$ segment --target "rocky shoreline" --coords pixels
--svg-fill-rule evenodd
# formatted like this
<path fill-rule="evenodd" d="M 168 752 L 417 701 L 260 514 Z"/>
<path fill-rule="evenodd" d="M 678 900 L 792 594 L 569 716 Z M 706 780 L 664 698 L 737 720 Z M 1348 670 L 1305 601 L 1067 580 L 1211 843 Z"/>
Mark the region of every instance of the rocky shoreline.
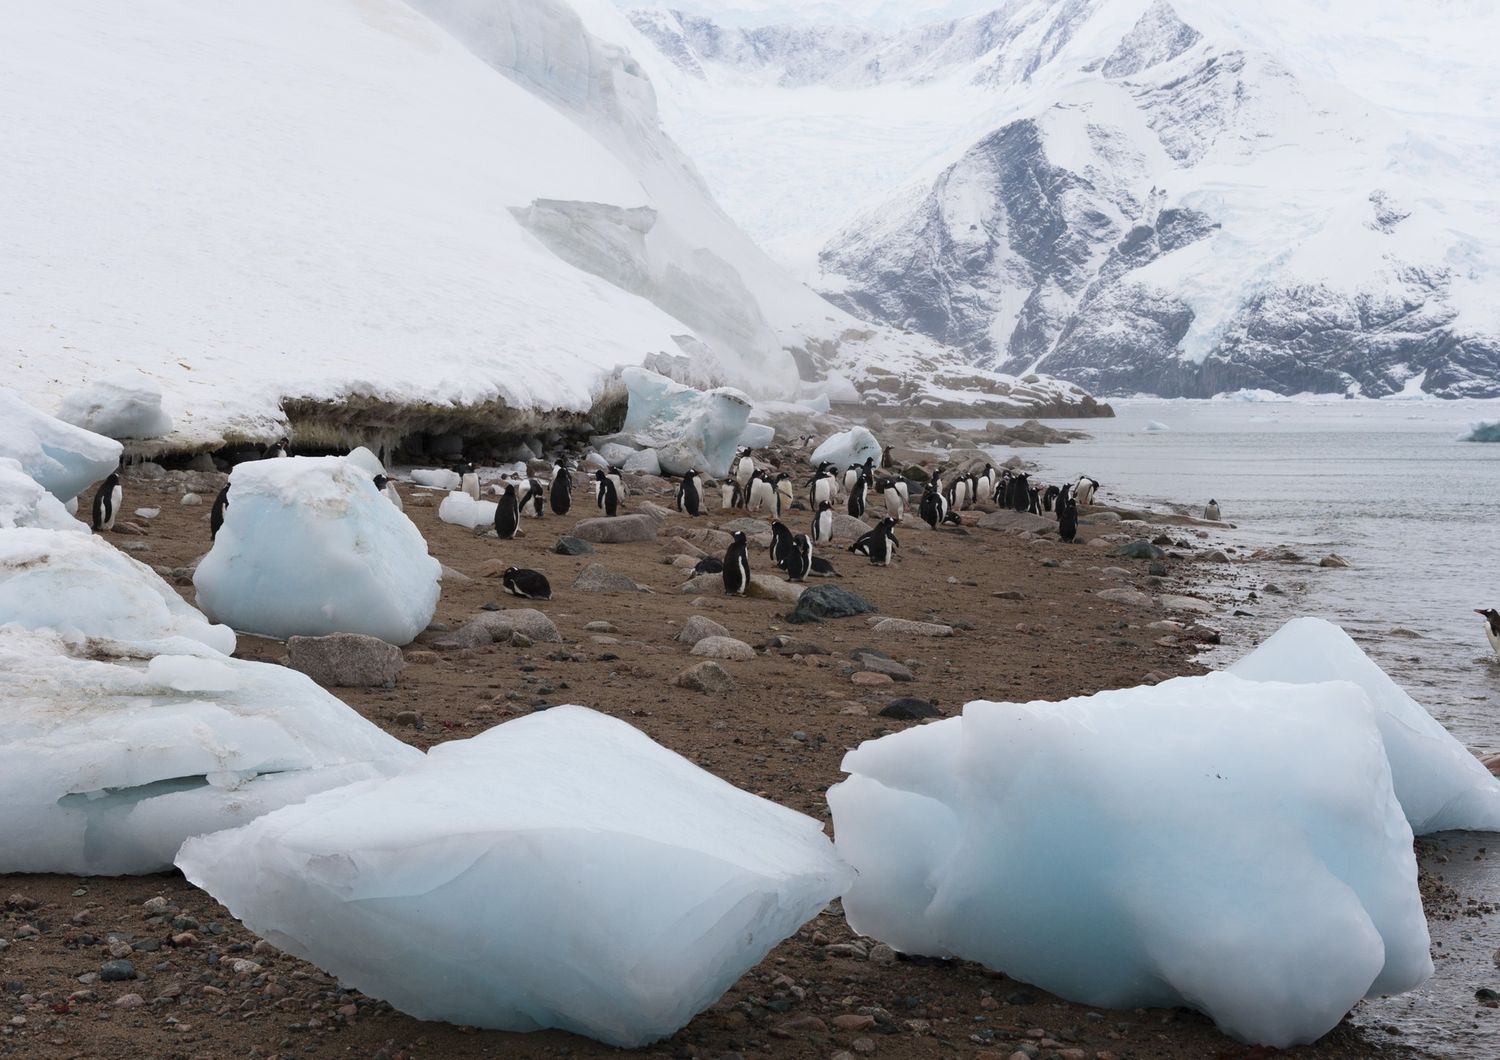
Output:
<path fill-rule="evenodd" d="M 966 512 L 962 528 L 933 532 L 908 515 L 898 565 L 878 569 L 836 546 L 823 551 L 843 577 L 831 583 L 868 601 L 873 613 L 793 625 L 789 599 L 726 598 L 711 586 L 682 591 L 699 553 L 715 554 L 721 525 L 746 516 L 715 511 L 697 521 L 671 511 L 667 482 L 638 474 L 624 508 L 644 521 L 636 541 L 557 546 L 597 513 L 582 490 L 570 516 L 525 520 L 523 537 L 506 543 L 437 520 L 437 493 L 402 484 L 407 509 L 445 569 L 442 600 L 432 627 L 403 651 L 394 685 L 331 689 L 366 717 L 418 748 L 470 735 L 533 710 L 575 701 L 618 716 L 728 781 L 826 821 L 825 793 L 847 748 L 932 715 L 950 716 L 971 699 L 1059 698 L 1201 671 L 1195 653 L 1220 635 L 1196 587 L 1211 545 L 1199 520 L 1096 505 L 1084 517 L 1078 545 L 1062 545 L 1041 518 L 991 511 Z M 0 1056 L 370 1056 L 374 1057 L 605 1056 L 619 1051 L 560 1032 L 517 1035 L 417 1022 L 351 990 L 250 934 L 213 900 L 174 874 L 134 878 L 10 877 L 0 918 Z M 976 1057 L 993 1060 L 1264 1055 L 1225 1038 L 1204 1017 L 1182 1010 L 1102 1011 L 1068 1003 L 970 963 L 903 958 L 850 932 L 836 902 L 673 1038 L 641 1051 L 659 1057 Z M 208 545 L 207 510 L 213 472 L 129 474 L 124 509 L 160 509 L 155 518 L 131 517 L 112 539 L 192 596 L 190 569 Z M 1299 1056 L 1336 1058 L 1412 1055 L 1346 1023 Z M 501 595 L 498 573 L 511 563 L 544 571 L 555 588 L 553 601 L 533 604 Z M 243 636 L 239 656 L 282 663 L 287 644 Z M 801 483 L 809 471 L 795 450 L 767 452 Z M 751 561 L 769 572 L 763 549 Z"/>

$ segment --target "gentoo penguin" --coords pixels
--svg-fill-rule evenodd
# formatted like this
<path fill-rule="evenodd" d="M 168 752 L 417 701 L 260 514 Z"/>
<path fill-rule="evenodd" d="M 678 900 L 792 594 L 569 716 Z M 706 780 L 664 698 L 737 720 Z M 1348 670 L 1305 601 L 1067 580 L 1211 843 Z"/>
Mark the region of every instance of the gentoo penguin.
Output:
<path fill-rule="evenodd" d="M 477 502 L 480 498 L 480 482 L 476 471 L 470 463 L 462 462 L 455 469 L 461 478 L 460 491 L 467 494 Z"/>
<path fill-rule="evenodd" d="M 925 487 L 919 502 L 919 515 L 933 530 L 943 521 L 947 513 L 947 503 L 940 489 L 940 480 L 935 476 Z"/>
<path fill-rule="evenodd" d="M 828 471 L 825 464 L 819 468 L 810 484 L 809 505 L 815 512 L 825 502 L 831 502 L 835 497 L 837 488 L 834 476 Z"/>
<path fill-rule="evenodd" d="M 721 509 L 728 510 L 738 506 L 740 495 L 740 491 L 737 482 L 731 478 L 727 478 L 720 484 L 721 500 Z"/>
<path fill-rule="evenodd" d="M 1206 506 L 1204 513 L 1205 520 L 1214 521 L 1221 521 L 1221 516 L 1220 509 L 1215 499 L 1211 499 Z"/>
<path fill-rule="evenodd" d="M 289 457 L 289 438 L 283 437 L 263 451 L 262 459 Z"/>
<path fill-rule="evenodd" d="M 812 540 L 816 542 L 828 542 L 832 539 L 833 516 L 832 506 L 827 499 L 820 503 L 812 521 L 811 534 Z"/>
<path fill-rule="evenodd" d="M 794 495 L 794 486 L 788 473 L 780 472 L 776 477 L 773 483 L 776 494 L 776 514 L 778 518 L 784 511 L 792 509 Z"/>
<path fill-rule="evenodd" d="M 802 582 L 811 571 L 813 562 L 812 545 L 807 535 L 798 533 L 792 537 L 784 565 L 790 582 Z"/>
<path fill-rule="evenodd" d="M 774 515 L 777 511 L 777 493 L 774 483 L 761 472 L 757 471 L 753 473 L 749 488 L 748 511 L 758 512 L 764 509 L 770 510 Z"/>
<path fill-rule="evenodd" d="M 1094 496 L 1100 485 L 1098 481 L 1086 476 L 1080 476 L 1074 487 L 1073 494 L 1079 506 L 1087 506 L 1091 504 Z"/>
<path fill-rule="evenodd" d="M 533 517 L 540 518 L 544 515 L 545 496 L 543 487 L 540 481 L 534 478 L 528 478 L 526 485 L 526 500 L 530 502 Z"/>
<path fill-rule="evenodd" d="M 1054 510 L 1055 503 L 1059 495 L 1059 488 L 1053 485 L 1048 485 L 1042 496 L 1042 506 L 1044 511 L 1050 513 Z"/>
<path fill-rule="evenodd" d="M 811 568 L 810 572 L 812 576 L 821 577 L 842 577 L 836 571 L 828 560 L 815 555 L 810 558 Z"/>
<path fill-rule="evenodd" d="M 899 544 L 893 533 L 894 521 L 888 517 L 883 519 L 875 528 L 860 537 L 848 550 L 854 553 L 867 556 L 872 564 L 889 566 L 894 557 Z"/>
<path fill-rule="evenodd" d="M 404 505 L 395 484 L 386 476 L 382 474 L 373 476 L 373 481 L 378 491 L 400 511 L 404 511 Z"/>
<path fill-rule="evenodd" d="M 1059 520 L 1064 508 L 1071 495 L 1071 487 L 1066 484 L 1059 488 L 1054 504 L 1054 511 L 1058 513 Z"/>
<path fill-rule="evenodd" d="M 864 516 L 866 504 L 868 482 L 862 469 L 856 471 L 855 479 L 849 490 L 847 505 L 847 513 L 851 516 L 857 518 Z"/>
<path fill-rule="evenodd" d="M 104 481 L 95 493 L 92 504 L 92 527 L 95 532 L 111 530 L 122 502 L 122 488 L 120 482 L 120 469 L 116 468 Z"/>
<path fill-rule="evenodd" d="M 683 512 L 693 517 L 699 516 L 701 512 L 701 500 L 702 480 L 696 469 L 691 469 L 683 475 L 676 494 L 675 505 L 678 511 Z"/>
<path fill-rule="evenodd" d="M 1024 472 L 1013 477 L 1011 484 L 1013 493 L 1011 507 L 1018 512 L 1026 512 L 1030 510 L 1031 496 L 1031 491 L 1029 479 L 1029 475 Z"/>
<path fill-rule="evenodd" d="M 743 447 L 740 452 L 740 456 L 735 471 L 735 478 L 740 487 L 742 496 L 747 496 L 751 477 L 756 469 L 756 464 L 751 454 L 752 450 Z"/>
<path fill-rule="evenodd" d="M 210 514 L 211 541 L 215 539 L 224 522 L 224 516 L 228 501 L 229 484 L 226 483 L 217 494 L 212 504 Z"/>
<path fill-rule="evenodd" d="M 787 559 L 792 546 L 793 534 L 785 525 L 778 520 L 774 520 L 771 524 L 771 540 L 769 548 L 769 554 L 772 564 L 781 569 L 786 569 Z"/>
<path fill-rule="evenodd" d="M 722 575 L 725 592 L 731 595 L 745 595 L 750 579 L 750 570 L 746 534 L 742 531 L 735 531 L 732 536 L 733 540 L 724 557 Z"/>
<path fill-rule="evenodd" d="M 535 570 L 518 568 L 513 566 L 505 569 L 502 576 L 502 583 L 504 591 L 512 595 L 526 599 L 551 600 L 552 591 L 549 582 L 543 574 Z"/>
<path fill-rule="evenodd" d="M 560 458 L 556 463 L 550 487 L 550 505 L 555 515 L 566 515 L 571 508 L 571 491 L 572 487 L 571 474 L 564 461 Z"/>
<path fill-rule="evenodd" d="M 614 484 L 618 498 L 622 500 L 628 495 L 628 490 L 623 475 L 623 469 L 618 467 L 611 467 L 606 473 L 606 477 Z"/>
<path fill-rule="evenodd" d="M 1029 490 L 1029 513 L 1036 515 L 1041 515 L 1041 487 L 1037 486 L 1032 486 Z"/>
<path fill-rule="evenodd" d="M 885 480 L 880 485 L 887 512 L 897 523 L 902 522 L 906 500 L 905 496 L 894 480 Z"/>
<path fill-rule="evenodd" d="M 596 482 L 596 506 L 604 510 L 606 515 L 612 517 L 617 514 L 619 503 L 619 494 L 614 480 L 606 475 L 602 469 L 595 472 Z"/>
<path fill-rule="evenodd" d="M 499 537 L 503 539 L 513 539 L 519 534 L 520 508 L 516 489 L 513 484 L 507 484 L 497 504 L 495 519 L 495 528 Z"/>
<path fill-rule="evenodd" d="M 881 469 L 891 469 L 896 466 L 891 454 L 892 450 L 892 445 L 885 445 L 882 450 L 880 465 Z"/>
<path fill-rule="evenodd" d="M 1480 615 L 1486 619 L 1486 636 L 1493 649 L 1500 655 L 1500 613 L 1493 609 L 1476 609 L 1475 613 Z"/>
<path fill-rule="evenodd" d="M 1070 496 L 1059 511 L 1059 536 L 1064 543 L 1071 543 L 1076 539 L 1078 514 L 1077 501 Z"/>
<path fill-rule="evenodd" d="M 699 560 L 694 569 L 693 574 L 698 575 L 712 573 L 720 573 L 724 570 L 724 565 L 722 561 L 716 558 L 710 557 L 706 557 Z"/>
<path fill-rule="evenodd" d="M 862 470 L 858 465 L 850 464 L 841 477 L 842 490 L 846 493 L 852 492 L 856 484 L 862 475 Z"/>

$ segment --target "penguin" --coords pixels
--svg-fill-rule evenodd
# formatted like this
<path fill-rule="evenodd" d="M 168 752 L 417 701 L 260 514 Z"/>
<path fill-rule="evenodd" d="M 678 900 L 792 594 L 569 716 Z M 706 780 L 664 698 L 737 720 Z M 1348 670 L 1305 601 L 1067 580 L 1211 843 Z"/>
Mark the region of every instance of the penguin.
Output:
<path fill-rule="evenodd" d="M 226 483 L 217 494 L 211 506 L 210 517 L 211 541 L 216 539 L 217 534 L 223 525 L 225 512 L 228 502 L 229 483 Z"/>
<path fill-rule="evenodd" d="M 790 582 L 803 582 L 811 571 L 813 562 L 812 545 L 807 535 L 798 533 L 792 537 L 787 555 L 783 566 Z"/>
<path fill-rule="evenodd" d="M 888 444 L 883 447 L 880 464 L 881 469 L 891 469 L 895 467 L 895 462 L 892 456 L 892 446 Z"/>
<path fill-rule="evenodd" d="M 95 532 L 112 530 L 115 520 L 120 508 L 123 493 L 120 481 L 120 468 L 116 468 L 104 481 L 95 493 L 92 504 L 92 527 Z"/>
<path fill-rule="evenodd" d="M 1486 619 L 1486 636 L 1492 648 L 1500 655 L 1500 613 L 1493 609 L 1475 609 L 1475 613 Z"/>
<path fill-rule="evenodd" d="M 454 470 L 460 475 L 460 491 L 468 494 L 473 500 L 478 501 L 481 495 L 479 478 L 475 469 L 471 464 L 465 462 L 459 464 Z"/>
<path fill-rule="evenodd" d="M 735 478 L 740 488 L 742 495 L 748 496 L 748 489 L 751 478 L 756 469 L 756 464 L 752 456 L 752 449 L 744 448 L 740 450 L 740 455 L 735 472 Z"/>
<path fill-rule="evenodd" d="M 502 576 L 502 584 L 505 592 L 521 598 L 539 600 L 550 600 L 552 595 L 550 584 L 545 576 L 538 571 L 511 566 L 505 569 Z"/>
<path fill-rule="evenodd" d="M 395 484 L 386 475 L 381 474 L 373 476 L 373 481 L 378 491 L 400 511 L 404 511 L 404 505 Z"/>
<path fill-rule="evenodd" d="M 623 469 L 616 467 L 611 467 L 606 473 L 606 477 L 614 484 L 618 498 L 622 500 L 628 495 L 628 490 L 623 475 Z"/>
<path fill-rule="evenodd" d="M 813 542 L 831 542 L 833 530 L 833 513 L 831 504 L 827 499 L 820 503 L 812 521 L 811 534 Z"/>
<path fill-rule="evenodd" d="M 697 575 L 715 573 L 721 573 L 724 568 L 723 562 L 716 558 L 710 557 L 706 557 L 699 560 L 699 562 L 695 565 L 693 573 Z"/>
<path fill-rule="evenodd" d="M 848 550 L 853 553 L 867 556 L 872 564 L 886 566 L 891 564 L 899 544 L 893 533 L 894 521 L 888 517 L 883 519 L 874 529 L 861 536 Z"/>
<path fill-rule="evenodd" d="M 1205 508 L 1204 515 L 1204 520 L 1215 521 L 1221 521 L 1221 515 L 1220 509 L 1215 499 L 1211 499 Z"/>
<path fill-rule="evenodd" d="M 1048 485 L 1042 495 L 1042 507 L 1045 512 L 1050 513 L 1054 511 L 1055 504 L 1060 492 L 1058 487 L 1054 485 Z"/>
<path fill-rule="evenodd" d="M 745 595 L 750 581 L 751 571 L 748 556 L 747 540 L 744 531 L 734 531 L 733 541 L 726 552 L 723 563 L 722 575 L 725 592 L 731 595 Z"/>
<path fill-rule="evenodd" d="M 1000 508 L 1009 508 L 1009 483 L 1012 476 L 1009 468 L 1002 470 L 996 479 L 991 499 Z"/>
<path fill-rule="evenodd" d="M 513 539 L 519 534 L 520 511 L 516 488 L 511 484 L 507 484 L 498 502 L 495 517 L 495 529 L 500 539 Z"/>
<path fill-rule="evenodd" d="M 976 498 L 992 498 L 996 479 L 995 470 L 992 464 L 987 463 L 983 473 L 977 477 L 975 494 Z"/>
<path fill-rule="evenodd" d="M 775 487 L 771 480 L 764 476 L 760 471 L 753 473 L 749 489 L 747 510 L 757 512 L 767 508 L 775 514 L 777 505 L 777 495 Z"/>
<path fill-rule="evenodd" d="M 737 483 L 732 479 L 726 479 L 720 484 L 721 502 L 721 509 L 728 510 L 738 506 L 739 496 L 740 491 Z"/>
<path fill-rule="evenodd" d="M 544 515 L 545 496 L 543 487 L 540 481 L 534 478 L 529 478 L 526 483 L 525 500 L 529 501 L 532 510 L 531 514 L 535 518 L 540 518 Z"/>
<path fill-rule="evenodd" d="M 262 459 L 279 458 L 289 457 L 289 438 L 283 437 L 274 444 L 265 448 L 262 455 Z"/>
<path fill-rule="evenodd" d="M 563 460 L 559 459 L 556 463 L 550 487 L 550 505 L 555 515 L 565 515 L 569 512 L 571 505 L 571 494 L 572 484 L 571 473 Z"/>
<path fill-rule="evenodd" d="M 610 517 L 617 515 L 619 503 L 619 494 L 614 480 L 606 475 L 602 469 L 595 472 L 596 482 L 596 506 L 604 510 L 606 515 Z"/>
<path fill-rule="evenodd" d="M 862 473 L 860 467 L 851 463 L 841 476 L 841 485 L 844 492 L 847 493 L 852 492 Z"/>
<path fill-rule="evenodd" d="M 676 493 L 675 504 L 677 510 L 685 513 L 692 517 L 700 516 L 701 509 L 701 499 L 702 481 L 696 469 L 690 469 L 683 476 Z"/>
<path fill-rule="evenodd" d="M 1027 512 L 1030 507 L 1030 483 L 1028 474 L 1023 473 L 1013 476 L 1011 482 L 1011 508 L 1018 512 Z"/>
<path fill-rule="evenodd" d="M 903 520 L 906 498 L 894 480 L 886 480 L 879 485 L 884 499 L 887 512 L 898 524 Z"/>
<path fill-rule="evenodd" d="M 948 511 L 947 503 L 940 489 L 940 479 L 934 477 L 926 486 L 919 502 L 919 514 L 923 521 L 927 523 L 931 529 L 936 529 L 940 523 L 944 521 Z"/>
<path fill-rule="evenodd" d="M 812 576 L 821 577 L 842 577 L 836 571 L 828 560 L 818 556 L 813 556 L 810 558 L 811 568 L 810 572 Z"/>
<path fill-rule="evenodd" d="M 1059 511 L 1059 536 L 1064 543 L 1071 543 L 1076 539 L 1078 518 L 1077 501 L 1070 496 Z"/>
<path fill-rule="evenodd" d="M 858 470 L 853 484 L 849 491 L 847 506 L 847 511 L 850 516 L 857 518 L 862 517 L 865 511 L 868 484 L 862 470 Z"/>
<path fill-rule="evenodd" d="M 1073 490 L 1073 494 L 1079 506 L 1087 506 L 1091 504 L 1094 496 L 1100 486 L 1099 482 L 1087 476 L 1080 476 Z"/>
<path fill-rule="evenodd" d="M 785 510 L 789 510 L 792 506 L 794 497 L 794 488 L 789 473 L 781 472 L 776 477 L 773 483 L 776 495 L 776 516 L 779 517 Z"/>
<path fill-rule="evenodd" d="M 824 502 L 831 502 L 835 497 L 837 489 L 837 481 L 826 466 L 820 466 L 810 485 L 809 505 L 816 512 Z"/>
<path fill-rule="evenodd" d="M 1066 484 L 1059 488 L 1057 496 L 1054 503 L 1054 510 L 1058 515 L 1059 521 L 1061 518 L 1061 514 L 1071 496 L 1071 487 Z"/>
<path fill-rule="evenodd" d="M 1037 486 L 1031 486 L 1028 492 L 1029 500 L 1028 511 L 1032 514 L 1037 515 L 1041 515 L 1041 503 L 1040 499 L 1041 491 L 1041 487 Z"/>
<path fill-rule="evenodd" d="M 787 569 L 788 556 L 792 547 L 793 534 L 785 525 L 778 520 L 774 520 L 771 524 L 771 540 L 769 548 L 769 555 L 773 565 L 783 570 Z"/>
<path fill-rule="evenodd" d="M 965 510 L 969 486 L 966 476 L 958 475 L 949 486 L 947 497 L 949 509 L 955 512 Z"/>

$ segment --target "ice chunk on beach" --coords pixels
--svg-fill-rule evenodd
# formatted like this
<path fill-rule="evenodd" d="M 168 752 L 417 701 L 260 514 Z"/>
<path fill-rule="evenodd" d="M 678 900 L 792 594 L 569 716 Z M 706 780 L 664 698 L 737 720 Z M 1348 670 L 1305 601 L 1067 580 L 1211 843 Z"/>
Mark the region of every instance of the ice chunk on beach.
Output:
<path fill-rule="evenodd" d="M 430 750 L 425 762 L 397 777 L 327 793 L 238 829 L 187 842 L 177 860 L 184 873 L 270 942 L 418 1018 L 518 1031 L 558 1027 L 624 1047 L 637 1047 L 674 1033 L 845 888 L 851 877 L 816 820 L 739 790 L 657 744 L 628 724 L 581 707 L 559 706 Z"/>
<path fill-rule="evenodd" d="M 462 483 L 461 476 L 452 470 L 442 469 L 415 469 L 410 472 L 410 478 L 412 482 L 418 485 L 436 489 L 451 490 L 458 490 Z"/>
<path fill-rule="evenodd" d="M 775 427 L 750 421 L 738 440 L 738 445 L 754 449 L 760 449 L 771 445 L 775 438 Z"/>
<path fill-rule="evenodd" d="M 213 625 L 152 570 L 95 535 L 30 528 L 0 531 L 0 625 L 14 624 L 27 629 L 51 629 L 65 634 L 123 640 L 151 640 L 183 636 L 228 655 L 236 648 L 234 632 L 224 625 Z"/>
<path fill-rule="evenodd" d="M 59 406 L 58 419 L 112 439 L 144 439 L 161 437 L 171 433 L 173 420 L 162 408 L 163 395 L 159 384 L 143 374 L 136 373 L 95 380 L 65 396 Z"/>
<path fill-rule="evenodd" d="M 429 624 L 438 601 L 440 568 L 415 525 L 377 490 L 367 469 L 342 457 L 296 457 L 237 464 L 230 476 L 233 518 L 227 520 L 194 573 L 198 604 L 208 615 L 241 631 L 278 638 L 344 632 L 371 635 L 401 646 L 409 642 Z"/>
<path fill-rule="evenodd" d="M 25 402 L 12 390 L 0 388 L 0 456 L 15 459 L 27 474 L 61 501 L 70 501 L 88 486 L 105 478 L 117 467 L 123 450 L 119 442 L 88 431 L 41 412 Z"/>
<path fill-rule="evenodd" d="M 1226 1032 L 1245 1041 L 1281 1047 L 1313 1040 L 1333 1028 L 1360 997 L 1411 990 L 1432 972 L 1410 829 L 1396 799 L 1373 707 L 1359 687 L 1346 682 L 1306 685 L 1262 684 L 1221 673 L 1052 703 L 969 703 L 961 716 L 866 742 L 843 759 L 849 778 L 828 791 L 839 852 L 860 873 L 842 901 L 851 927 L 907 953 L 971 959 L 1080 1003 L 1115 1008 L 1186 1005 L 1204 1011 Z"/>
<path fill-rule="evenodd" d="M 88 526 L 70 515 L 65 505 L 22 470 L 19 461 L 8 457 L 0 457 L 0 530 L 27 527 L 85 533 L 89 532 Z"/>
<path fill-rule="evenodd" d="M 474 500 L 469 494 L 461 492 L 452 492 L 447 495 L 439 505 L 438 514 L 440 521 L 472 529 L 494 526 L 496 513 L 498 505 L 496 501 Z"/>
<path fill-rule="evenodd" d="M 744 393 L 728 386 L 701 392 L 647 369 L 631 366 L 620 372 L 628 391 L 627 411 L 622 433 L 632 434 L 645 445 L 656 449 L 661 469 L 668 474 L 681 474 L 692 468 L 716 477 L 728 474 L 737 445 L 747 426 L 752 404 Z"/>
<path fill-rule="evenodd" d="M 345 459 L 368 472 L 372 479 L 376 475 L 388 475 L 386 468 L 373 451 L 366 447 L 360 446 L 350 450 Z"/>
<path fill-rule="evenodd" d="M 828 461 L 840 468 L 863 463 L 868 459 L 874 459 L 878 467 L 882 454 L 881 446 L 874 434 L 865 427 L 857 426 L 845 431 L 834 434 L 820 443 L 809 458 L 809 462 L 815 466 Z"/>
<path fill-rule="evenodd" d="M 1414 833 L 1418 835 L 1453 829 L 1500 831 L 1500 782 L 1453 736 L 1361 650 L 1342 628 L 1323 619 L 1304 617 L 1289 622 L 1250 654 L 1229 668 L 1229 672 L 1250 680 L 1266 680 L 1299 684 L 1337 680 L 1350 681 L 1361 687 L 1372 701 L 1390 764 L 1395 790 Z"/>
<path fill-rule="evenodd" d="M 168 870 L 185 838 L 247 823 L 260 815 L 325 789 L 390 775 L 422 759 L 422 753 L 389 736 L 298 672 L 274 665 L 235 660 L 185 639 L 141 642 L 78 638 L 11 627 L 0 628 L 0 712 L 7 736 L 0 744 L 0 873 L 133 874 Z"/>

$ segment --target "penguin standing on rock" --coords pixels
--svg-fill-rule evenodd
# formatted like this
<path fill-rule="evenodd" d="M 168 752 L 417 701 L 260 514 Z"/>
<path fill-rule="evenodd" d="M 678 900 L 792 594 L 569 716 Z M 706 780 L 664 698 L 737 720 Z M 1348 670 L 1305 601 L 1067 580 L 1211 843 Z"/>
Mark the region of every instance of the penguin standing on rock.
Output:
<path fill-rule="evenodd" d="M 112 530 L 117 515 L 122 501 L 123 493 L 120 481 L 120 468 L 116 468 L 104 481 L 95 493 L 92 504 L 92 527 L 95 532 Z"/>
<path fill-rule="evenodd" d="M 1493 609 L 1476 609 L 1475 613 L 1486 619 L 1486 636 L 1492 648 L 1500 655 L 1500 613 Z"/>
<path fill-rule="evenodd" d="M 550 488 L 550 505 L 555 515 L 565 515 L 569 512 L 571 505 L 571 493 L 572 485 L 571 474 L 564 461 L 560 458 L 556 464 Z"/>
<path fill-rule="evenodd" d="M 1059 536 L 1064 543 L 1072 543 L 1075 539 L 1077 534 L 1078 516 L 1077 500 L 1070 496 L 1059 510 Z"/>
<path fill-rule="evenodd" d="M 790 582 L 803 582 L 811 571 L 813 563 L 812 546 L 806 534 L 797 534 L 792 537 L 788 554 L 784 566 Z"/>
<path fill-rule="evenodd" d="M 511 566 L 505 569 L 502 576 L 502 584 L 504 591 L 512 595 L 526 599 L 543 600 L 550 600 L 552 595 L 550 584 L 545 576 L 538 571 Z"/>
<path fill-rule="evenodd" d="M 783 570 L 787 569 L 788 557 L 792 547 L 793 536 L 790 530 L 778 520 L 773 520 L 771 527 L 772 536 L 769 548 L 769 555 L 772 562 L 775 566 Z"/>
<path fill-rule="evenodd" d="M 881 469 L 891 469 L 895 467 L 895 462 L 892 456 L 892 446 L 888 444 L 883 447 L 880 464 Z"/>
<path fill-rule="evenodd" d="M 812 540 L 816 542 L 831 542 L 833 530 L 833 513 L 831 503 L 827 500 L 823 500 L 819 505 L 812 522 Z"/>
<path fill-rule="evenodd" d="M 722 575 L 725 592 L 730 595 L 745 595 L 751 577 L 746 534 L 742 531 L 736 531 L 732 533 L 733 540 L 724 557 Z"/>
<path fill-rule="evenodd" d="M 514 539 L 519 532 L 520 511 L 516 488 L 513 484 L 507 484 L 503 493 L 498 502 L 495 517 L 495 529 L 500 539 Z"/>
<path fill-rule="evenodd" d="M 861 536 L 848 550 L 853 553 L 867 556 L 873 565 L 889 566 L 894 558 L 899 544 L 893 533 L 894 520 L 888 517 L 883 519 L 874 529 Z"/>
<path fill-rule="evenodd" d="M 606 516 L 613 517 L 617 515 L 619 504 L 619 493 L 614 480 L 605 474 L 604 470 L 598 470 L 596 474 L 596 505 L 605 511 Z"/>
<path fill-rule="evenodd" d="M 216 539 L 216 536 L 223 524 L 228 502 L 229 483 L 226 483 L 217 494 L 211 506 L 210 517 L 211 541 Z"/>

